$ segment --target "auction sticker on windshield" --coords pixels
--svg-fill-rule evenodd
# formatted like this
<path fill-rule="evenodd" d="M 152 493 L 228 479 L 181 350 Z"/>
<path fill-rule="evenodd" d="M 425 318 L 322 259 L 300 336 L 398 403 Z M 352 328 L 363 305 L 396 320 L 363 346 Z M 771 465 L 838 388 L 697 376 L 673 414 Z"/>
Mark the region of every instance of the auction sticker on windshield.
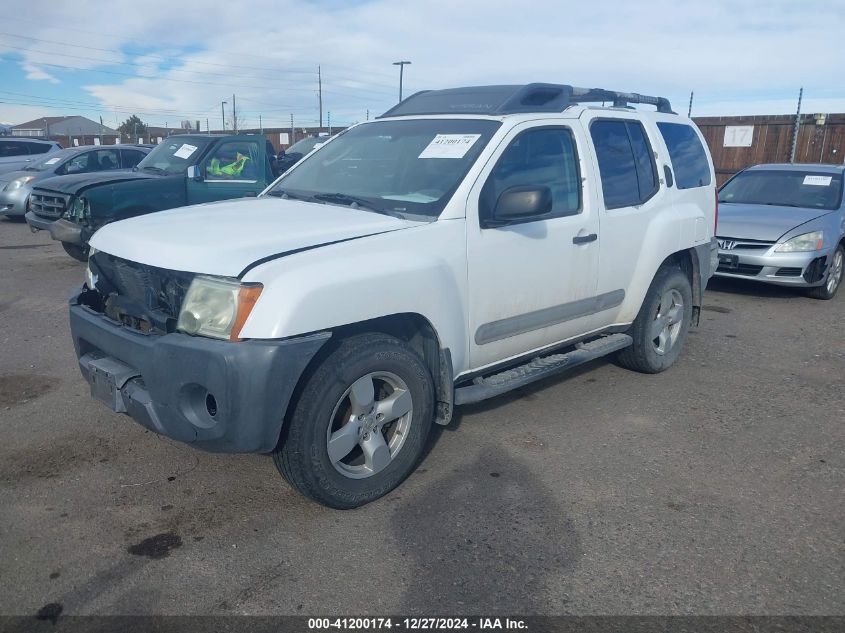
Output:
<path fill-rule="evenodd" d="M 433 140 L 426 147 L 418 157 L 419 159 L 434 158 L 445 158 L 458 159 L 463 158 L 475 142 L 480 138 L 481 134 L 437 134 Z"/>
<path fill-rule="evenodd" d="M 51 165 L 54 164 L 60 160 L 60 157 L 55 157 L 48 160 L 43 164 L 47 165 Z"/>
<path fill-rule="evenodd" d="M 186 159 L 190 157 L 197 149 L 197 147 L 189 144 L 184 144 L 172 155 L 175 157 Z"/>
<path fill-rule="evenodd" d="M 825 186 L 829 186 L 832 181 L 832 176 L 820 176 L 806 175 L 804 179 L 802 184 L 806 185 Z"/>

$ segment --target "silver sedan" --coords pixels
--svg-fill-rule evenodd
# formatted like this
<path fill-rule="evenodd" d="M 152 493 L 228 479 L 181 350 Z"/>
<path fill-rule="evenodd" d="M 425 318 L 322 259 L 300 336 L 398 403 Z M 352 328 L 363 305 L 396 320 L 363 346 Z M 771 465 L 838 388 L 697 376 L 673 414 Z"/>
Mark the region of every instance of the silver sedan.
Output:
<path fill-rule="evenodd" d="M 716 276 L 746 279 L 785 286 L 803 287 L 810 296 L 821 299 L 832 299 L 842 282 L 845 256 L 845 203 L 843 199 L 843 165 L 768 164 L 754 166 L 739 173 L 723 185 L 719 191 L 717 237 L 719 248 L 719 263 Z"/>
<path fill-rule="evenodd" d="M 0 174 L 0 216 L 21 217 L 25 215 L 28 200 L 34 186 L 38 181 L 55 176 L 132 168 L 150 151 L 149 147 L 132 145 L 106 146 L 95 146 L 91 145 L 64 149 L 46 154 L 22 170 Z"/>

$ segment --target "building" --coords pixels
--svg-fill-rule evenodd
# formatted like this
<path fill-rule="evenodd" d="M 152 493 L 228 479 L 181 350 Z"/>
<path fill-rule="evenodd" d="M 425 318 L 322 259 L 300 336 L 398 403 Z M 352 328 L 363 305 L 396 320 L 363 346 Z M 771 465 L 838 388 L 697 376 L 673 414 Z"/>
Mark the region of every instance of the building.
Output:
<path fill-rule="evenodd" d="M 44 117 L 13 126 L 10 133 L 14 136 L 53 138 L 57 140 L 78 137 L 102 137 L 103 141 L 107 138 L 112 139 L 117 136 L 117 131 L 102 124 L 81 116 L 63 116 L 59 117 Z"/>

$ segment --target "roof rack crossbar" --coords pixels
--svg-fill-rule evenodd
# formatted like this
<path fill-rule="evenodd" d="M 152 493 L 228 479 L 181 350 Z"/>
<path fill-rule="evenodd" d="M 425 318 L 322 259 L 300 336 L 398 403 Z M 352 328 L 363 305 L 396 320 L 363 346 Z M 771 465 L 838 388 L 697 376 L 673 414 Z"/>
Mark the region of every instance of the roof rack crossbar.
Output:
<path fill-rule="evenodd" d="M 410 96 L 377 118 L 392 116 L 450 114 L 481 114 L 496 115 L 538 112 L 562 112 L 575 103 L 598 103 L 609 102 L 618 107 L 626 107 L 634 103 L 653 105 L 660 112 L 674 114 L 668 98 L 594 88 L 581 88 L 561 84 L 534 83 L 525 85 L 482 86 L 418 92 Z"/>

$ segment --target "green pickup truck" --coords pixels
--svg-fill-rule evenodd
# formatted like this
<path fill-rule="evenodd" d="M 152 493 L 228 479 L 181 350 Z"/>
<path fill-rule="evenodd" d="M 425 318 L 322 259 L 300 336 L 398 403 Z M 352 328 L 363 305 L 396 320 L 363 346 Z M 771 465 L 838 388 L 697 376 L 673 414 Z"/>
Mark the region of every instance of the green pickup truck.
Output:
<path fill-rule="evenodd" d="M 85 261 L 89 253 L 88 241 L 95 231 L 107 223 L 149 213 L 194 204 L 257 195 L 276 178 L 276 160 L 272 145 L 262 135 L 229 135 L 188 134 L 170 136 L 153 150 L 133 170 L 60 176 L 43 180 L 33 190 L 25 218 L 32 231 L 48 230 L 53 238 L 61 242 L 67 253 L 78 260 Z"/>

